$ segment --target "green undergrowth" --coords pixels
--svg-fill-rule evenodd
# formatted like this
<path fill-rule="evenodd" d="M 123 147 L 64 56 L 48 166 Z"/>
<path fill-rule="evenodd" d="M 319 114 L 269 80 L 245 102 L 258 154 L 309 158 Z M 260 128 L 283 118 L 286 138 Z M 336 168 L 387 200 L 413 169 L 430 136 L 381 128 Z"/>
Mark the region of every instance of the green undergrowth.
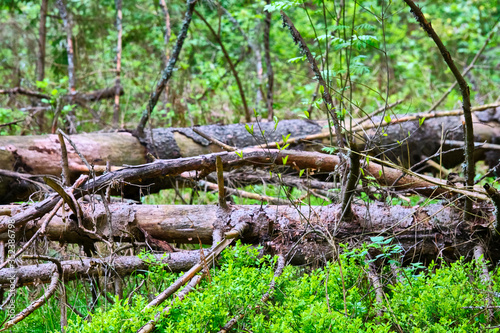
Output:
<path fill-rule="evenodd" d="M 196 190 L 188 188 L 179 190 L 177 192 L 173 189 L 169 189 L 163 190 L 158 193 L 148 195 L 142 198 L 143 203 L 155 205 L 158 204 L 184 204 L 189 203 L 202 205 L 205 204 L 216 204 L 218 201 L 218 193 L 206 191 L 203 188 Z M 311 195 L 305 198 L 302 197 L 308 192 L 293 188 L 283 187 L 271 185 L 250 185 L 240 188 L 244 191 L 282 199 L 284 203 L 302 198 L 302 204 L 317 206 L 330 204 L 331 201 Z M 262 201 L 251 199 L 243 198 L 232 194 L 228 199 L 235 203 L 241 205 L 260 205 Z"/>
<path fill-rule="evenodd" d="M 171 306 L 170 311 L 158 323 L 156 332 L 216 332 L 234 316 L 243 314 L 232 332 L 391 332 L 479 332 L 497 324 L 498 314 L 493 322 L 487 323 L 487 314 L 484 308 L 490 295 L 494 306 L 499 305 L 497 295 L 500 275 L 496 269 L 491 274 L 493 282 L 490 291 L 479 275 L 480 271 L 473 262 L 458 261 L 450 264 L 423 266 L 417 263 L 400 269 L 396 280 L 387 264 L 379 273 L 384 286 L 385 298 L 383 304 L 376 303 L 374 290 L 367 277 L 368 265 L 365 254 L 369 247 L 377 247 L 380 254 L 377 260 L 388 260 L 401 249 L 396 245 L 389 245 L 384 241 L 373 239 L 376 243 L 356 250 L 344 251 L 339 261 L 330 262 L 326 266 L 316 269 L 292 266 L 286 266 L 282 274 L 277 280 L 273 295 L 267 304 L 260 301 L 273 277 L 277 259 L 270 256 L 259 257 L 259 249 L 239 244 L 224 251 L 218 264 L 210 270 L 210 276 L 203 279 L 199 286 L 182 301 L 169 299 L 161 307 L 143 311 L 144 307 L 154 295 L 174 281 L 180 275 L 169 273 L 166 267 L 159 265 L 149 272 L 142 272 L 130 281 L 146 280 L 145 286 L 135 292 L 131 301 L 116 299 L 116 304 L 97 308 L 90 323 L 71 313 L 67 333 L 86 332 L 134 332 L 165 306 Z M 15 327 L 15 332 L 35 332 L 58 331 L 58 304 L 54 301 L 44 306 Z M 150 255 L 142 253 L 142 257 L 146 260 Z"/>

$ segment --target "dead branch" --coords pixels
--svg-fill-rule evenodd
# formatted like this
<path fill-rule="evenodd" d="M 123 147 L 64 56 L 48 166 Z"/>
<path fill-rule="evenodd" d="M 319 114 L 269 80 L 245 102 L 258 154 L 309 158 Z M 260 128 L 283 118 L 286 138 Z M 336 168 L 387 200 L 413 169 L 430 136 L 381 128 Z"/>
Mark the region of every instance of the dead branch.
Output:
<path fill-rule="evenodd" d="M 158 160 L 148 164 L 120 169 L 89 180 L 82 187 L 82 191 L 76 192 L 76 198 L 93 191 L 101 191 L 111 184 L 120 181 L 132 183 L 152 179 L 156 180 L 166 176 L 174 176 L 186 171 L 201 171 L 200 178 L 215 170 L 215 160 L 218 155 L 221 159 L 224 167 L 228 169 L 235 168 L 245 165 L 254 165 L 262 167 L 269 167 L 275 165 L 275 161 L 282 161 L 286 158 L 286 165 L 299 169 L 312 169 L 325 172 L 333 172 L 340 161 L 338 156 L 328 155 L 310 152 L 250 149 L 246 149 L 241 154 L 227 152 L 174 160 Z M 383 164 L 388 164 L 399 169 L 386 168 L 374 162 L 370 162 L 364 169 L 364 174 L 373 176 L 382 186 L 392 186 L 400 190 L 406 190 L 411 189 L 420 194 L 431 196 L 440 195 L 449 191 L 470 196 L 478 200 L 486 200 L 485 191 L 479 188 L 473 191 L 467 191 L 447 185 L 445 181 L 431 177 L 418 175 L 403 168 L 378 159 L 371 159 Z M 6 231 L 9 224 L 19 227 L 31 220 L 41 217 L 50 211 L 59 202 L 59 196 L 53 194 L 48 198 L 9 218 L 2 217 L 0 221 L 0 233 Z M 401 178 L 402 172 L 408 174 Z M 397 179 L 399 184 L 393 186 Z"/>
<path fill-rule="evenodd" d="M 419 7 L 411 0 L 404 0 L 411 9 L 411 12 L 425 32 L 431 37 L 438 48 L 446 63 L 453 74 L 460 88 L 462 96 L 462 106 L 465 123 L 464 126 L 465 150 L 465 165 L 466 185 L 468 189 L 472 189 L 474 185 L 475 170 L 474 157 L 473 155 L 474 151 L 474 131 L 470 98 L 470 91 L 467 83 L 455 64 L 450 54 L 433 28 L 430 22 L 428 22 Z M 472 208 L 472 200 L 466 196 L 465 201 L 465 213 L 464 218 L 468 220 L 472 218 L 471 212 Z"/>
<path fill-rule="evenodd" d="M 333 100 L 329 91 L 329 87 L 326 83 L 322 76 L 321 72 L 317 66 L 316 62 L 306 43 L 298 31 L 289 17 L 282 11 L 280 11 L 283 21 L 283 25 L 289 28 L 291 34 L 294 41 L 299 47 L 300 51 L 305 54 L 307 59 L 310 64 L 319 84 L 323 87 L 324 91 L 322 95 L 326 105 L 331 109 L 328 110 L 333 120 L 336 135 L 337 145 L 338 147 L 343 148 L 344 146 L 344 135 L 338 133 L 342 133 L 341 129 L 341 125 L 336 112 L 335 105 L 333 104 Z"/>
<path fill-rule="evenodd" d="M 54 262 L 55 267 L 52 265 L 51 274 L 51 279 L 50 284 L 46 292 L 42 296 L 16 315 L 11 319 L 5 323 L 3 327 L 0 331 L 5 331 L 24 319 L 38 308 L 42 306 L 54 293 L 59 282 L 59 278 L 62 274 L 62 267 L 59 261 L 53 258 L 42 256 L 30 256 L 29 258 L 33 259 L 50 260 Z"/>
<path fill-rule="evenodd" d="M 156 86 L 154 91 L 151 94 L 146 108 L 143 112 L 141 118 L 137 127 L 136 132 L 139 137 L 144 137 L 144 130 L 151 113 L 156 105 L 160 96 L 169 80 L 173 75 L 175 65 L 180 55 L 181 50 L 187 35 L 189 26 L 191 22 L 194 8 L 198 0 L 187 0 L 187 9 L 181 29 L 180 33 L 178 34 L 176 44 L 167 66 L 161 73 L 161 77 Z"/>
<path fill-rule="evenodd" d="M 251 115 L 250 110 L 248 107 L 243 87 L 239 78 L 238 72 L 237 72 L 233 62 L 230 57 L 219 35 L 214 31 L 212 27 L 204 17 L 198 12 L 195 9 L 194 12 L 204 23 L 210 31 L 216 41 L 220 46 L 226 60 L 235 79 L 243 105 L 244 110 L 245 114 L 245 118 L 246 122 L 251 122 Z"/>
<path fill-rule="evenodd" d="M 199 258 L 199 251 L 190 251 L 188 252 L 178 252 L 158 255 L 154 255 L 156 261 L 150 262 L 144 261 L 136 256 L 123 256 L 119 257 L 113 256 L 102 258 L 85 258 L 77 260 L 68 260 L 60 262 L 63 272 L 64 281 L 107 275 L 114 275 L 127 276 L 132 274 L 137 271 L 147 270 L 150 266 L 159 263 L 165 264 L 171 272 L 177 272 L 186 271 L 198 262 Z M 7 285 L 11 283 L 10 278 L 15 275 L 19 279 L 16 285 L 21 286 L 33 284 L 35 281 L 45 283 L 52 280 L 54 269 L 54 264 L 38 264 L 32 265 L 21 266 L 17 268 L 5 268 L 0 270 L 0 285 Z"/>

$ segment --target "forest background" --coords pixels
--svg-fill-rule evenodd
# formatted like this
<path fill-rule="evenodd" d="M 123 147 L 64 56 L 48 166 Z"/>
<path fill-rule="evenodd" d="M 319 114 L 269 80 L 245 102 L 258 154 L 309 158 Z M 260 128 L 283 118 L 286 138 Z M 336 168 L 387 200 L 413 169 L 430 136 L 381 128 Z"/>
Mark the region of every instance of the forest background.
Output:
<path fill-rule="evenodd" d="M 448 90 L 455 80 L 431 38 L 423 31 L 403 1 L 219 1 L 199 1 L 173 73 L 148 121 L 148 128 L 185 127 L 214 124 L 261 123 L 292 119 L 329 120 L 322 98 L 323 91 L 307 60 L 283 25 L 279 10 L 284 10 L 307 43 L 328 84 L 345 131 L 352 129 L 352 121 L 398 101 L 383 118 L 388 122 L 402 115 L 462 108 L 462 95 L 458 87 Z M 378 331 L 461 331 L 498 330 L 498 285 L 500 274 L 493 262 L 489 280 L 481 276 L 483 262 L 423 263 L 416 261 L 403 265 L 404 251 L 393 239 L 374 237 L 368 243 L 339 247 L 338 258 L 321 267 L 280 267 L 279 259 L 242 244 L 225 251 L 194 293 L 172 303 L 167 316 L 157 317 L 158 309 L 146 305 L 180 276 L 161 262 L 124 279 L 120 298 L 109 282 L 101 282 L 100 297 L 86 278 L 69 282 L 66 332 L 137 331 L 150 320 L 158 331 L 219 331 L 233 318 L 238 318 L 234 331 Z M 2 0 L 0 4 L 0 135 L 49 134 L 59 127 L 68 134 L 135 130 L 171 57 L 188 7 L 184 1 L 26 1 Z M 498 31 L 500 5 L 498 1 L 417 1 L 467 80 L 473 107 L 500 102 L 500 35 Z M 60 303 L 53 298 L 13 328 L 18 332 L 60 331 Z M 141 198 L 143 204 L 216 204 L 219 197 L 206 189 L 195 196 L 192 188 L 175 188 Z M 294 202 L 304 197 L 304 190 L 278 185 L 248 185 L 239 189 Z M 78 246 L 59 247 L 42 240 L 27 252 L 49 254 L 62 260 L 80 257 Z M 442 201 L 423 201 L 418 194 L 404 199 L 395 195 L 369 197 L 361 191 L 358 202 L 382 201 L 388 204 L 425 205 Z M 19 288 L 15 307 L 19 311 L 46 292 L 44 285 Z M 66 97 L 74 92 L 85 93 L 111 88 L 111 97 L 75 103 Z M 67 10 L 74 61 L 68 55 L 68 27 L 59 7 L 63 2 Z M 45 55 L 41 51 L 41 14 L 46 4 Z M 317 193 L 306 204 L 326 205 L 335 200 Z M 376 250 L 380 280 L 378 288 L 373 279 L 375 259 L 368 254 Z M 154 251 L 138 251 L 132 254 L 155 263 Z M 231 200 L 237 204 L 261 204 L 261 200 L 244 199 L 236 195 Z M 16 87 L 44 94 L 43 98 L 10 91 Z M 117 82 L 123 90 L 117 109 L 114 93 Z M 479 162 L 477 180 L 489 171 L 489 167 Z M 497 188 L 496 173 L 482 179 Z M 271 289 L 271 303 L 260 297 Z M 117 6 L 123 8 L 117 25 Z M 258 136 L 257 126 L 247 128 Z M 463 172 L 461 164 L 450 171 Z M 99 256 L 110 254 L 100 248 Z M 122 67 L 117 71 L 118 57 Z"/>

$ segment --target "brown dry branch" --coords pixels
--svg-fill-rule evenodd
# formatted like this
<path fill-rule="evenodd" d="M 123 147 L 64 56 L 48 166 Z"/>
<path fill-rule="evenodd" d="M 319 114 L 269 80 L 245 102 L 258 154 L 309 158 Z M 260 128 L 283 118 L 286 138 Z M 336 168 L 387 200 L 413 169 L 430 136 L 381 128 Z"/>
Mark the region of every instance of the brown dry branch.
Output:
<path fill-rule="evenodd" d="M 307 59 L 310 64 L 319 84 L 322 86 L 324 91 L 322 95 L 325 103 L 330 109 L 328 110 L 333 120 L 335 131 L 335 133 L 342 133 L 341 129 L 341 125 L 337 115 L 334 103 L 331 95 L 329 91 L 330 90 L 319 69 L 317 66 L 315 59 L 301 35 L 295 27 L 293 23 L 289 17 L 282 11 L 280 11 L 283 21 L 283 25 L 289 29 L 291 34 L 294 41 L 299 47 L 300 51 L 305 54 Z M 344 146 L 344 135 L 336 135 L 337 145 L 338 147 L 343 148 Z"/>
<path fill-rule="evenodd" d="M 493 26 L 480 50 L 478 51 L 469 65 L 463 70 L 462 75 L 463 76 L 467 75 L 474 67 L 475 62 L 477 61 L 496 32 L 496 27 L 500 21 L 500 17 Z M 429 108 L 428 112 L 432 112 L 444 101 L 447 96 L 451 93 L 458 83 L 458 81 L 455 81 L 441 97 Z"/>
<path fill-rule="evenodd" d="M 411 0 L 404 0 L 411 9 L 411 12 L 425 32 L 431 37 L 438 48 L 446 63 L 453 74 L 459 86 L 462 96 L 462 106 L 464 118 L 465 158 L 465 175 L 467 188 L 470 189 L 474 186 L 475 168 L 474 159 L 474 129 L 472 115 L 469 86 L 455 64 L 450 54 L 439 37 L 418 6 Z M 464 217 L 467 221 L 472 218 L 471 212 L 472 208 L 472 200 L 466 196 L 465 201 L 465 213 Z"/>
<path fill-rule="evenodd" d="M 62 131 L 58 131 L 58 136 L 61 148 L 61 158 L 62 180 L 62 184 L 65 186 L 70 186 L 70 174 L 69 167 L 67 150 L 63 135 L 62 136 Z"/>
<path fill-rule="evenodd" d="M 198 262 L 188 271 L 178 279 L 170 286 L 165 290 L 159 294 L 156 298 L 147 305 L 146 308 L 150 308 L 158 305 L 162 303 L 170 296 L 177 291 L 180 287 L 184 285 L 194 277 L 194 275 L 201 271 L 205 266 L 202 262 Z M 233 239 L 225 239 L 215 247 L 205 259 L 210 264 L 226 247 L 230 245 Z"/>
<path fill-rule="evenodd" d="M 480 242 L 478 245 L 474 247 L 474 258 L 478 267 L 480 271 L 480 275 L 482 282 L 486 284 L 490 292 L 492 292 L 492 281 L 489 273 L 488 268 L 485 262 L 485 251 L 483 246 Z M 494 303 L 490 293 L 487 298 L 488 300 L 488 321 L 491 323 L 494 319 L 495 310 L 492 307 Z"/>
<path fill-rule="evenodd" d="M 167 306 L 161 311 L 156 314 L 154 319 L 150 321 L 140 328 L 136 333 L 148 333 L 154 330 L 158 321 L 163 315 L 168 315 L 169 311 L 170 313 L 171 306 Z M 190 281 L 179 293 L 174 296 L 174 299 L 179 299 L 177 300 L 182 301 L 188 293 L 194 289 L 201 281 L 203 277 L 203 273 L 202 275 L 197 275 L 193 277 Z"/>
<path fill-rule="evenodd" d="M 178 294 L 182 296 L 181 301 L 185 295 L 200 282 L 203 276 L 195 276 L 199 271 L 204 270 L 203 275 L 208 275 L 210 279 L 209 267 L 216 258 L 226 247 L 230 245 L 233 239 L 242 234 L 248 225 L 245 221 L 236 225 L 232 230 L 225 234 L 225 238 L 219 243 L 214 245 L 212 250 L 206 258 L 204 255 L 203 249 L 200 243 L 200 262 L 195 265 L 181 277 L 175 281 L 172 285 L 157 296 L 153 301 L 148 304 L 146 308 L 149 308 L 160 304 L 165 300 L 183 285 L 190 281 L 186 287 Z M 156 314 L 154 320 L 152 320 L 139 329 L 137 332 L 142 333 L 151 332 L 155 327 L 161 315 L 170 311 L 170 307 L 165 307 L 164 309 Z M 219 207 L 227 211 L 227 206 L 226 208 Z"/>
<path fill-rule="evenodd" d="M 486 191 L 492 202 L 495 207 L 495 209 L 496 221 L 494 226 L 497 231 L 500 230 L 500 194 L 497 189 L 496 189 L 488 184 L 485 184 L 483 187 Z"/>
<path fill-rule="evenodd" d="M 63 276 L 63 270 L 61 264 L 57 259 L 49 257 L 43 256 L 27 256 L 26 259 L 31 259 L 50 260 L 55 264 L 49 264 L 52 266 L 51 273 L 51 279 L 50 284 L 48 288 L 44 294 L 38 299 L 33 302 L 27 307 L 23 310 L 14 316 L 8 321 L 4 324 L 2 329 L 0 331 L 5 331 L 24 319 L 32 313 L 38 308 L 42 306 L 55 292 L 57 286 L 59 282 L 59 277 Z"/>
<path fill-rule="evenodd" d="M 360 175 L 360 157 L 358 149 L 356 143 L 352 142 L 350 143 L 349 162 L 349 173 L 346 180 L 345 184 L 342 188 L 342 217 L 349 221 L 352 217 L 351 204 L 357 184 L 359 183 Z"/>
<path fill-rule="evenodd" d="M 161 74 L 161 77 L 156 86 L 154 91 L 151 94 L 146 108 L 143 112 L 141 118 L 137 127 L 136 132 L 139 137 L 144 137 L 145 133 L 144 132 L 145 127 L 149 119 L 150 115 L 157 103 L 159 98 L 168 82 L 173 75 L 175 65 L 179 57 L 185 40 L 187 36 L 188 31 L 192 18 L 193 10 L 198 0 L 187 0 L 187 7 L 180 33 L 178 34 L 176 44 L 167 65 Z"/>
<path fill-rule="evenodd" d="M 375 296 L 376 301 L 381 308 L 378 310 L 377 315 L 379 317 L 383 315 L 383 311 L 382 307 L 384 303 L 385 298 L 382 284 L 378 275 L 376 266 L 374 263 L 370 254 L 367 254 L 367 258 L 369 261 L 368 272 L 367 272 L 369 280 L 373 287 L 374 288 Z"/>
<path fill-rule="evenodd" d="M 262 195 L 255 193 L 226 187 L 225 192 L 229 195 L 233 195 L 238 197 L 250 199 L 257 200 L 271 204 L 276 205 L 281 205 L 288 204 L 286 201 L 279 198 L 268 196 Z M 217 184 L 202 180 L 198 181 L 198 186 L 201 188 L 206 188 L 212 191 L 218 191 L 219 189 Z"/>
<path fill-rule="evenodd" d="M 75 196 L 77 198 L 89 192 L 99 192 L 111 184 L 118 182 L 125 182 L 132 183 L 152 179 L 158 180 L 164 177 L 176 176 L 186 171 L 200 171 L 200 177 L 203 177 L 211 172 L 215 171 L 215 163 L 217 155 L 221 158 L 224 168 L 232 169 L 247 165 L 253 165 L 261 167 L 271 167 L 278 161 L 286 161 L 286 165 L 298 169 L 312 169 L 325 172 L 333 172 L 340 161 L 338 156 L 310 152 L 251 149 L 246 149 L 240 153 L 232 152 L 227 152 L 174 160 L 157 160 L 152 163 L 120 169 L 89 180 L 82 187 L 82 191 L 77 192 Z M 375 162 L 371 162 L 362 170 L 365 176 L 369 175 L 376 179 L 382 186 L 391 186 L 399 190 L 412 190 L 417 193 L 429 196 L 437 196 L 450 191 L 456 193 L 467 195 L 478 200 L 485 200 L 486 196 L 483 190 L 479 188 L 472 191 L 468 191 L 447 185 L 445 181 L 431 177 L 420 175 L 388 162 L 377 159 L 371 158 Z M 19 227 L 34 219 L 41 217 L 50 211 L 59 202 L 59 195 L 52 194 L 46 199 L 7 219 L 3 216 L 0 222 L 0 233 L 5 232 L 10 224 Z M 376 162 L 392 166 L 384 167 Z M 397 179 L 399 184 L 393 186 Z M 407 175 L 401 177 L 402 173 Z"/>
<path fill-rule="evenodd" d="M 358 126 L 359 126 L 365 122 L 380 114 L 397 106 L 405 101 L 404 98 L 393 103 L 386 105 L 383 106 L 369 114 L 366 114 L 366 116 L 358 120 L 354 120 L 354 122 L 358 124 Z"/>
<path fill-rule="evenodd" d="M 20 256 L 39 236 L 45 235 L 46 229 L 48 225 L 52 219 L 61 207 L 63 203 L 63 199 L 61 199 L 47 216 L 46 215 L 43 222 L 42 222 L 40 227 L 30 239 L 30 240 L 25 243 L 22 248 L 18 250 L 15 254 L 10 256 L 7 261 L 0 263 L 0 270 L 6 266 L 10 262 L 14 260 Z M 88 177 L 86 175 L 82 175 L 68 191 L 72 192 L 74 189 L 79 187 L 82 183 L 86 181 Z"/>
<path fill-rule="evenodd" d="M 70 101 L 72 99 L 79 100 L 92 101 L 99 101 L 103 99 L 109 99 L 115 97 L 115 87 L 107 88 L 86 93 L 81 92 L 77 93 L 73 96 L 69 95 L 65 95 L 61 98 L 66 101 Z M 12 95 L 19 94 L 37 98 L 50 100 L 52 96 L 20 87 L 16 87 L 9 89 L 1 89 L 0 94 L 5 94 Z M 123 95 L 124 93 L 123 87 L 120 86 L 120 95 Z"/>
<path fill-rule="evenodd" d="M 224 183 L 223 171 L 223 167 L 222 160 L 220 156 L 216 156 L 216 171 L 217 177 L 218 195 L 219 207 L 223 209 L 224 210 L 228 210 L 228 206 L 226 202 L 226 197 Z"/>
<path fill-rule="evenodd" d="M 196 127 L 194 127 L 192 128 L 193 132 L 194 132 L 199 135 L 213 143 L 217 145 L 226 151 L 235 151 L 238 149 L 237 148 L 230 146 L 206 134 L 200 130 Z"/>

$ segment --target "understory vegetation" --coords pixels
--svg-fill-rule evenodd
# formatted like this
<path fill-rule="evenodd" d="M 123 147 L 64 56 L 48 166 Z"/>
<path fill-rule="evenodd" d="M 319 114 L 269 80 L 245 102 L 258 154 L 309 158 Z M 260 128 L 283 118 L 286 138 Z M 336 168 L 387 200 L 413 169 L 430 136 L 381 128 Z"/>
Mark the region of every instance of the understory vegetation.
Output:
<path fill-rule="evenodd" d="M 390 240 L 374 239 L 374 243 L 362 246 L 355 250 L 344 248 L 339 261 L 330 262 L 323 268 L 309 268 L 288 266 L 277 280 L 270 302 L 260 303 L 261 296 L 269 289 L 277 260 L 269 255 L 259 256 L 259 248 L 238 244 L 223 253 L 218 263 L 210 269 L 210 274 L 181 302 L 175 299 L 165 304 L 171 308 L 162 318 L 157 326 L 158 332 L 217 332 L 232 316 L 243 315 L 235 331 L 270 332 L 384 332 L 396 331 L 411 332 L 479 332 L 491 327 L 493 333 L 499 330 L 486 325 L 487 307 L 500 305 L 498 300 L 500 272 L 496 270 L 490 274 L 494 282 L 491 287 L 481 279 L 480 271 L 474 262 L 464 262 L 460 260 L 454 263 L 437 262 L 425 267 L 420 264 L 411 264 L 401 268 L 396 258 L 401 254 L 397 245 L 390 245 Z M 114 298 L 115 304 L 104 301 L 88 323 L 70 311 L 67 332 L 128 332 L 135 331 L 152 318 L 159 308 L 153 308 L 143 311 L 148 299 L 177 278 L 177 274 L 170 273 L 165 265 L 158 265 L 149 272 L 140 272 L 132 278 L 127 290 L 134 291 L 129 297 L 122 300 Z M 15 327 L 15 332 L 37 332 L 58 331 L 58 314 L 56 302 L 49 301 L 53 306 L 43 308 Z M 375 301 L 373 287 L 367 278 L 368 264 L 365 252 L 374 250 L 380 252 L 375 261 L 388 261 L 394 265 L 399 273 L 397 277 L 386 265 L 380 273 L 386 297 L 381 305 Z M 78 311 L 86 315 L 86 303 L 84 289 L 69 289 L 68 298 Z M 146 280 L 149 287 L 134 290 L 135 281 Z M 29 299 L 29 293 L 25 291 L 22 298 Z"/>

